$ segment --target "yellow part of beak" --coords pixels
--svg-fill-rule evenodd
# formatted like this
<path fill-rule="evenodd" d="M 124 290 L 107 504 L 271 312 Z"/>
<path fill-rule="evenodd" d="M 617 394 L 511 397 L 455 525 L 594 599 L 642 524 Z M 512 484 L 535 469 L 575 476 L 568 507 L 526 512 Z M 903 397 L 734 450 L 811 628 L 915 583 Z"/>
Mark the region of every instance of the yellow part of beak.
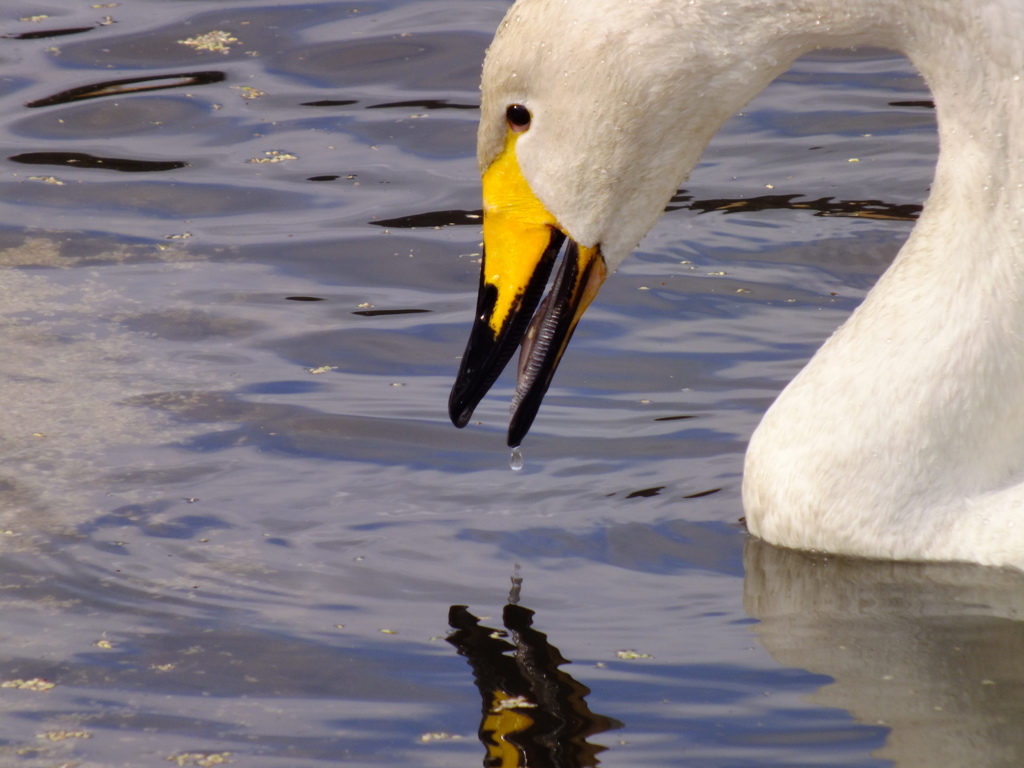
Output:
<path fill-rule="evenodd" d="M 495 381 L 517 348 L 521 346 L 517 386 L 510 419 L 509 445 L 518 446 L 531 425 L 560 360 L 582 314 L 595 297 L 608 272 L 599 244 L 584 247 L 572 239 L 533 192 L 519 165 L 515 148 L 519 135 L 509 131 L 504 148 L 483 174 L 484 222 L 484 250 L 476 315 L 449 400 L 449 414 L 455 426 L 465 427 L 477 405 Z M 541 297 L 563 245 L 566 251 L 545 299 Z"/>
<path fill-rule="evenodd" d="M 505 147 L 482 176 L 484 218 L 483 223 L 484 244 L 483 282 L 496 288 L 497 300 L 488 325 L 496 336 L 521 299 L 551 240 L 551 230 L 559 228 L 556 220 L 536 197 L 522 173 L 515 152 L 515 144 L 519 134 L 509 132 Z"/>

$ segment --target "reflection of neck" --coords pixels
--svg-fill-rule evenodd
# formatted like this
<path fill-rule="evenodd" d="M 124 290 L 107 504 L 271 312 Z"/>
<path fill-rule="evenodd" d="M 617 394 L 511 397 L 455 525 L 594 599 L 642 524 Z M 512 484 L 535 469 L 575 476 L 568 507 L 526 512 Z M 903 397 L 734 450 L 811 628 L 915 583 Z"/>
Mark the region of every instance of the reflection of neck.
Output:
<path fill-rule="evenodd" d="M 744 604 L 747 611 L 761 622 L 752 629 L 777 662 L 834 678 L 810 697 L 815 706 L 844 708 L 865 725 L 885 724 L 891 731 L 879 756 L 891 759 L 899 766 L 970 766 L 978 768 L 1024 764 L 1024 698 L 1018 694 L 1024 675 L 1024 623 L 1013 618 L 1024 614 L 1024 576 L 1014 572 L 957 565 L 917 565 L 816 556 L 779 548 L 751 539 L 745 548 Z"/>

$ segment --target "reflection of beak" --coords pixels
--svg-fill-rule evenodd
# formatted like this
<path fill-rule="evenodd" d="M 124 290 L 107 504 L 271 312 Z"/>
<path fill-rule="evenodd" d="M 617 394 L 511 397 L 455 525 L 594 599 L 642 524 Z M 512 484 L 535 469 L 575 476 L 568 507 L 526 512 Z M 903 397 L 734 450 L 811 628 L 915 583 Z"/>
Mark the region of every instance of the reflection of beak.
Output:
<path fill-rule="evenodd" d="M 484 249 L 476 317 L 449 401 L 449 412 L 454 425 L 463 427 L 522 341 L 518 381 L 511 409 L 508 445 L 517 447 L 529 429 L 577 323 L 608 274 L 599 246 L 582 247 L 570 238 L 563 262 L 550 292 L 534 314 L 560 248 L 566 239 L 554 218 L 536 198 L 519 169 L 514 150 L 517 135 L 510 133 L 505 149 L 484 173 Z"/>

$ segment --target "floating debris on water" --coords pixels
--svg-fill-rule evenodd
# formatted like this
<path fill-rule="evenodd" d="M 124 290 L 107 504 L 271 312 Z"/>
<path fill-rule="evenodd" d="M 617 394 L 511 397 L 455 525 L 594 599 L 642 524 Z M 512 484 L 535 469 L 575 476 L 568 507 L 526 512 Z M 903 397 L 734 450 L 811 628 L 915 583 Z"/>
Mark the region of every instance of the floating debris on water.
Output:
<path fill-rule="evenodd" d="M 244 99 L 251 100 L 259 98 L 266 95 L 266 92 L 250 86 L 229 86 L 230 88 L 241 91 L 240 95 Z"/>
<path fill-rule="evenodd" d="M 214 30 L 209 32 L 195 36 L 195 37 L 177 41 L 178 43 L 191 46 L 198 50 L 203 50 L 216 52 L 220 52 L 226 54 L 230 51 L 229 43 L 239 43 L 240 41 L 230 33 L 219 30 Z"/>
<path fill-rule="evenodd" d="M 445 732 L 431 732 L 422 734 L 419 738 L 420 743 L 429 743 L 437 741 L 451 741 L 460 740 L 464 738 L 463 736 L 456 734 L 452 734 Z"/>
<path fill-rule="evenodd" d="M 88 739 L 92 738 L 92 733 L 88 731 L 75 731 L 57 730 L 36 734 L 37 738 L 43 739 L 55 742 L 63 741 L 69 739 Z"/>
<path fill-rule="evenodd" d="M 285 162 L 298 159 L 296 155 L 279 150 L 264 151 L 265 158 L 252 158 L 247 161 L 249 163 L 261 164 L 266 163 L 276 163 Z"/>
<path fill-rule="evenodd" d="M 653 657 L 646 653 L 642 653 L 629 649 L 627 650 L 620 650 L 616 652 L 616 656 L 621 659 L 627 660 L 648 659 Z"/>
<path fill-rule="evenodd" d="M 225 752 L 221 753 L 184 753 L 168 756 L 166 760 L 180 767 L 189 766 L 199 766 L 199 768 L 210 768 L 213 766 L 223 765 L 234 762 L 230 758 L 232 752 Z"/>
<path fill-rule="evenodd" d="M 16 679 L 0 682 L 0 688 L 13 688 L 43 692 L 47 692 L 51 690 L 55 687 L 55 683 L 50 682 L 40 678 L 33 678 L 28 680 Z"/>

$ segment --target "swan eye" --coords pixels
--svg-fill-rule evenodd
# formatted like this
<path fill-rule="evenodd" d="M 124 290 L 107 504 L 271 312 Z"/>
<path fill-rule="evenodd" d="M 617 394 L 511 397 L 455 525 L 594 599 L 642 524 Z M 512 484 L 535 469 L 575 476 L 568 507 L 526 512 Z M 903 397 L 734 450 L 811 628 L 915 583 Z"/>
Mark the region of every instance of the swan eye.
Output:
<path fill-rule="evenodd" d="M 528 108 L 520 104 L 514 104 L 507 107 L 506 112 L 506 119 L 510 129 L 514 132 L 518 133 L 526 131 L 530 126 L 532 117 Z"/>

